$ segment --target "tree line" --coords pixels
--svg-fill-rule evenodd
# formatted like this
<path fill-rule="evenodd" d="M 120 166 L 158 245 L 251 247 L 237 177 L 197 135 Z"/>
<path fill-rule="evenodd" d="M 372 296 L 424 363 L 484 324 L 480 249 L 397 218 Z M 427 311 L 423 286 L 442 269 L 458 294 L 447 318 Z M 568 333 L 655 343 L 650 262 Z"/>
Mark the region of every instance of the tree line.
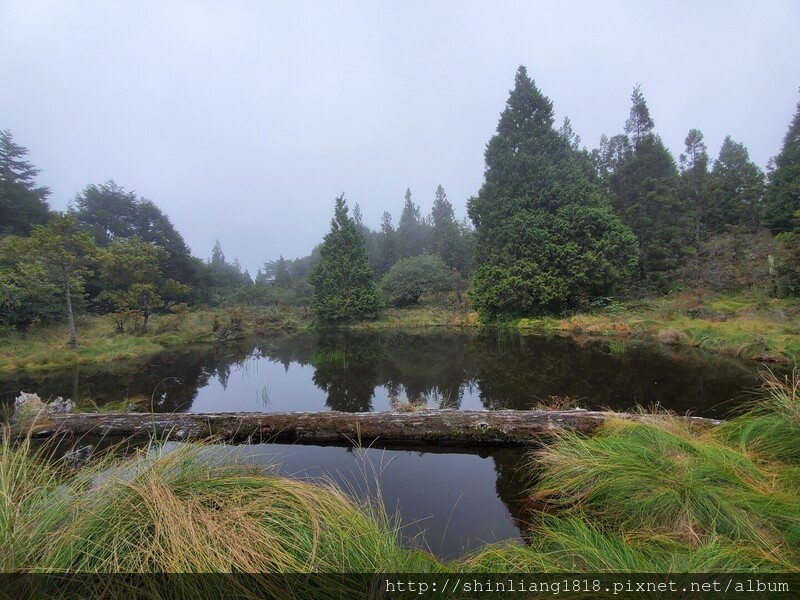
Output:
<path fill-rule="evenodd" d="M 341 322 L 376 316 L 387 303 L 402 307 L 416 304 L 424 294 L 455 291 L 464 308 L 467 296 L 483 319 L 492 320 L 584 309 L 612 298 L 633 298 L 694 286 L 740 290 L 767 281 L 770 295 L 800 295 L 800 103 L 781 147 L 765 173 L 750 159 L 745 145 L 728 137 L 712 161 L 700 130 L 690 128 L 677 161 L 661 141 L 640 86 L 633 88 L 630 111 L 621 133 L 601 138 L 598 149 L 583 148 L 568 119 L 556 128 L 553 106 L 521 65 L 495 132 L 486 147 L 484 181 L 478 193 L 466 201 L 469 220 L 458 220 L 442 185 L 435 190 L 431 212 L 424 216 L 407 188 L 397 226 L 385 211 L 377 231 L 364 226 L 357 203 L 351 213 L 343 194 L 336 199 L 330 231 L 306 258 L 267 260 L 253 279 L 236 260 L 228 261 L 218 240 L 207 261 L 194 257 L 169 218 L 153 202 L 110 182 L 84 187 L 64 214 L 49 210 L 49 190 L 36 184 L 37 168 L 26 160 L 27 149 L 15 143 L 9 131 L 0 134 L 0 326 L 18 328 L 59 319 L 66 312 L 74 336 L 74 313 L 88 310 L 113 314 L 119 330 L 145 331 L 152 313 L 234 303 L 309 305 L 320 322 Z"/>
<path fill-rule="evenodd" d="M 709 264 L 715 272 L 742 274 L 761 271 L 769 274 L 771 294 L 798 295 L 800 284 L 800 103 L 780 152 L 771 163 L 766 175 L 750 160 L 746 147 L 727 136 L 713 164 L 700 131 L 692 128 L 685 138 L 685 150 L 676 161 L 655 132 L 655 124 L 639 85 L 632 90 L 630 114 L 620 135 L 602 136 L 599 149 L 582 149 L 568 119 L 556 129 L 552 102 L 539 90 L 521 65 L 494 135 L 485 150 L 485 179 L 477 195 L 467 201 L 467 209 L 474 228 L 470 269 L 474 268 L 469 294 L 476 309 L 486 321 L 582 309 L 612 297 L 631 297 L 668 292 L 686 286 L 714 285 L 724 289 L 727 283 L 697 278 Z M 332 297 L 346 298 L 343 290 L 334 287 L 335 280 L 317 276 L 318 313 L 337 321 L 342 315 L 327 310 Z M 323 251 L 335 254 L 347 209 L 338 197 L 333 225 L 323 244 Z M 352 309 L 351 318 L 365 318 L 378 310 L 375 303 Z M 401 224 L 417 222 L 408 192 Z M 757 264 L 752 264 L 756 253 L 763 250 L 765 234 L 769 253 Z M 732 276 L 727 286 L 743 283 Z"/>

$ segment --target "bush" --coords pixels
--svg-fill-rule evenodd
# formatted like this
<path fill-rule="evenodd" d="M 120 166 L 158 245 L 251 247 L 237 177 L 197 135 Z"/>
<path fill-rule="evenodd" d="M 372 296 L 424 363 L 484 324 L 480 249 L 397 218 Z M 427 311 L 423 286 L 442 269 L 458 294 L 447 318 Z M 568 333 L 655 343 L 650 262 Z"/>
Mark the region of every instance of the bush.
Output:
<path fill-rule="evenodd" d="M 453 290 L 453 278 L 442 258 L 437 255 L 422 254 L 411 258 L 401 259 L 394 264 L 382 279 L 381 284 L 393 304 L 397 306 L 407 306 L 417 304 L 422 294 Z"/>

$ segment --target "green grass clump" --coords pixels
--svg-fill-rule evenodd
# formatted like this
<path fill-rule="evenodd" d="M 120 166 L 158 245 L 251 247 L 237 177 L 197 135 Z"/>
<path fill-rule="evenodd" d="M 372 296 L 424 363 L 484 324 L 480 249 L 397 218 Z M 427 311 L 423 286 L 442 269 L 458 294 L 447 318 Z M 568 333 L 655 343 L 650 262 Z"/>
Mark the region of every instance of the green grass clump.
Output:
<path fill-rule="evenodd" d="M 439 564 L 426 554 L 401 548 L 395 524 L 376 508 L 355 502 L 335 487 L 274 476 L 233 462 L 211 461 L 199 445 L 185 445 L 169 452 L 153 449 L 122 461 L 105 460 L 75 473 L 31 450 L 28 442 L 12 447 L 6 429 L 0 460 L 0 570 L 19 572 L 169 573 L 180 572 L 254 573 L 352 573 L 428 571 L 439 569 Z M 175 598 L 227 597 L 231 586 L 242 585 L 240 580 L 186 578 L 175 592 Z M 268 587 L 275 582 L 268 579 L 252 581 L 261 594 Z M 111 597 L 126 590 L 105 590 L 102 597 Z M 113 579 L 110 585 L 124 585 L 124 579 Z M 41 589 L 42 595 L 57 591 Z"/>
<path fill-rule="evenodd" d="M 769 571 L 796 570 L 800 564 L 800 469 L 797 450 L 798 428 L 797 375 L 791 380 L 767 379 L 768 398 L 750 412 L 716 429 L 702 429 L 664 415 L 650 423 L 618 419 L 607 421 L 591 438 L 568 432 L 560 434 L 555 442 L 534 453 L 529 467 L 536 481 L 530 494 L 536 506 L 544 506 L 549 514 L 533 515 L 531 533 L 533 549 L 539 556 L 530 565 L 544 571 L 564 570 L 593 571 Z"/>
<path fill-rule="evenodd" d="M 766 532 L 752 519 L 751 503 L 769 484 L 769 480 L 743 455 L 712 439 L 701 438 L 688 429 L 682 430 L 677 421 L 666 427 L 624 420 L 608 421 L 591 439 L 574 434 L 561 436 L 558 441 L 537 453 L 536 458 L 541 474 L 536 493 L 537 498 L 569 513 L 579 510 L 625 532 L 648 531 L 687 544 L 700 545 L 708 535 L 720 534 L 749 543 L 761 543 Z"/>
<path fill-rule="evenodd" d="M 769 372 L 764 377 L 762 398 L 752 403 L 747 412 L 732 419 L 721 426 L 716 432 L 719 437 L 736 444 L 743 450 L 766 460 L 772 460 L 796 466 L 800 465 L 800 386 L 800 373 L 796 368 L 792 377 L 781 378 Z"/>
<path fill-rule="evenodd" d="M 572 573 L 587 572 L 618 572 L 641 573 L 645 572 L 684 573 L 707 572 L 763 571 L 777 568 L 758 553 L 719 537 L 710 537 L 698 546 L 685 545 L 669 538 L 645 532 L 623 534 L 593 522 L 584 515 L 564 516 L 540 515 L 535 521 L 531 534 L 530 547 L 508 542 L 489 546 L 462 560 L 460 564 L 465 571 L 493 573 L 516 572 Z"/>
<path fill-rule="evenodd" d="M 62 488 L 60 473 L 40 455 L 33 456 L 29 440 L 25 440 L 18 446 L 13 445 L 8 435 L 2 435 L 0 449 L 0 572 L 27 570 L 29 566 L 37 561 L 46 547 L 49 534 L 64 524 L 66 515 L 73 499 L 69 489 Z M 5 428 L 0 434 L 4 434 L 9 430 Z"/>

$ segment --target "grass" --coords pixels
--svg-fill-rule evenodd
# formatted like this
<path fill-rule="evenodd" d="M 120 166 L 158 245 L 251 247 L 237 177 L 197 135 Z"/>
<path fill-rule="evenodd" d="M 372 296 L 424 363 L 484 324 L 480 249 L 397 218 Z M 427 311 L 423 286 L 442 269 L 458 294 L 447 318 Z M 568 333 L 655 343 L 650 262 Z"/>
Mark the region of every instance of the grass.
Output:
<path fill-rule="evenodd" d="M 508 325 L 524 330 L 611 337 L 610 352 L 616 357 L 624 357 L 624 339 L 634 336 L 654 339 L 666 344 L 687 345 L 746 358 L 767 361 L 800 362 L 800 308 L 792 300 L 759 298 L 742 295 L 722 295 L 701 299 L 692 294 L 675 294 L 646 301 L 607 304 L 588 312 L 562 318 L 550 316 L 520 319 Z M 81 347 L 74 349 L 66 347 L 67 331 L 65 325 L 36 328 L 28 332 L 10 334 L 0 341 L 0 372 L 42 370 L 90 364 L 103 364 L 153 355 L 167 348 L 198 342 L 225 343 L 249 335 L 278 332 L 289 333 L 312 326 L 312 316 L 306 308 L 278 307 L 239 307 L 229 310 L 188 312 L 152 317 L 148 334 L 136 335 L 116 333 L 111 317 L 83 317 L 78 324 Z M 378 320 L 351 324 L 352 329 L 385 329 L 431 327 L 481 327 L 480 318 L 451 295 L 423 301 L 419 306 L 404 309 L 388 308 Z"/>
<path fill-rule="evenodd" d="M 621 339 L 631 336 L 648 337 L 668 344 L 687 345 L 750 359 L 785 362 L 800 362 L 800 308 L 795 300 L 748 297 L 741 295 L 720 295 L 702 299 L 692 294 L 685 293 L 662 297 L 646 301 L 636 301 L 562 318 L 548 317 L 518 320 L 515 324 L 519 329 L 553 331 L 575 334 L 598 335 Z"/>
<path fill-rule="evenodd" d="M 236 319 L 237 325 L 242 331 L 252 334 L 293 330 L 298 326 L 293 312 L 282 313 L 271 307 L 260 310 L 237 309 L 232 311 L 198 311 L 152 317 L 148 333 L 141 334 L 118 333 L 110 316 L 83 316 L 78 323 L 79 348 L 69 348 L 66 343 L 68 336 L 66 325 L 58 325 L 33 329 L 27 332 L 13 333 L 0 342 L 0 372 L 44 370 L 91 364 L 105 364 L 120 360 L 141 358 L 161 352 L 167 348 L 195 343 L 218 342 L 221 332 L 228 331 L 231 319 Z"/>
<path fill-rule="evenodd" d="M 766 373 L 762 399 L 748 411 L 713 429 L 700 429 L 682 420 L 664 417 L 656 424 L 614 419 L 605 423 L 591 438 L 563 431 L 554 442 L 533 453 L 527 469 L 532 480 L 531 502 L 540 509 L 531 515 L 531 553 L 507 546 L 485 550 L 468 560 L 468 566 L 487 570 L 524 569 L 547 571 L 710 572 L 750 571 L 759 572 L 800 571 L 800 460 L 796 445 L 800 435 L 800 380 L 796 371 L 793 378 L 780 379 Z"/>
<path fill-rule="evenodd" d="M 423 556 L 400 548 L 395 524 L 370 506 L 357 503 L 337 488 L 279 477 L 238 464 L 207 460 L 201 445 L 186 445 L 166 453 L 157 447 L 116 463 L 107 458 L 76 473 L 66 471 L 62 465 L 32 451 L 27 441 L 14 448 L 5 435 L 0 460 L 0 541 L 3 547 L 1 568 L 5 572 L 112 572 L 135 573 L 167 572 L 280 573 L 317 572 L 325 573 L 407 571 L 424 566 Z M 190 587 L 181 597 L 209 597 Z M 186 580 L 189 587 L 204 580 Z M 225 597 L 223 588 L 215 596 Z"/>

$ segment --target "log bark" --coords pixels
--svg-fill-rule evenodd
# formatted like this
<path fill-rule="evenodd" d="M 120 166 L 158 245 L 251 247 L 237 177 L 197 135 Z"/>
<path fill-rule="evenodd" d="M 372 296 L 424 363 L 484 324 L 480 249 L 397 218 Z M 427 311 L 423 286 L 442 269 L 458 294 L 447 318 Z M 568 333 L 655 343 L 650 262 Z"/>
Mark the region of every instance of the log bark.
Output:
<path fill-rule="evenodd" d="M 408 413 L 388 412 L 364 413 L 327 412 L 265 413 L 199 413 L 41 414 L 31 421 L 13 426 L 9 433 L 15 439 L 30 434 L 35 439 L 58 438 L 75 438 L 87 435 L 131 439 L 153 439 L 175 441 L 209 440 L 234 443 L 251 442 L 287 442 L 308 444 L 371 445 L 376 442 L 383 446 L 432 446 L 465 447 L 526 445 L 552 436 L 561 429 L 590 434 L 604 421 L 612 417 L 652 422 L 664 417 L 656 415 L 641 415 L 587 411 L 505 410 L 489 411 L 428 410 Z M 701 427 L 716 426 L 720 421 L 682 416 Z"/>

